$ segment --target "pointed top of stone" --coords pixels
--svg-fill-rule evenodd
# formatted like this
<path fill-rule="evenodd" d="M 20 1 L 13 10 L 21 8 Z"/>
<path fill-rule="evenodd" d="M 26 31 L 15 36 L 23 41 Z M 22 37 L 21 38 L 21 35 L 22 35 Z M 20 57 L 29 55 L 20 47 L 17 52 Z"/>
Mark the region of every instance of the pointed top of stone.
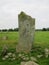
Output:
<path fill-rule="evenodd" d="M 21 13 L 18 15 L 26 15 L 22 10 Z"/>
<path fill-rule="evenodd" d="M 21 20 L 23 21 L 27 19 L 33 20 L 31 19 L 35 19 L 33 18 L 22 11 L 18 16 L 20 19 Z"/>
<path fill-rule="evenodd" d="M 23 11 L 17 16 L 21 19 L 19 20 L 25 21 L 23 20 L 27 19 L 27 16 Z"/>

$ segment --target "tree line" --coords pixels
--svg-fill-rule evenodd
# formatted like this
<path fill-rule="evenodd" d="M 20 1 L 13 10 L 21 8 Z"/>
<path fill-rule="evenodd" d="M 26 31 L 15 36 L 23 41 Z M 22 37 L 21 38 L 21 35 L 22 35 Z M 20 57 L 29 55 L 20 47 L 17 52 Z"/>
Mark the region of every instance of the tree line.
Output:
<path fill-rule="evenodd" d="M 49 28 L 43 28 L 41 29 L 36 29 L 36 31 L 49 31 Z"/>
<path fill-rule="evenodd" d="M 9 31 L 7 32 L 12 31 L 19 31 L 19 28 L 13 28 L 15 29 L 10 28 L 12 29 L 0 29 L 0 32 L 6 32 Z M 41 29 L 34 29 L 37 31 L 49 31 L 49 28 L 43 28 Z"/>
<path fill-rule="evenodd" d="M 18 31 L 20 29 L 16 28 L 12 29 L 13 28 L 9 29 L 0 29 L 0 32 L 5 32 L 14 31 Z"/>

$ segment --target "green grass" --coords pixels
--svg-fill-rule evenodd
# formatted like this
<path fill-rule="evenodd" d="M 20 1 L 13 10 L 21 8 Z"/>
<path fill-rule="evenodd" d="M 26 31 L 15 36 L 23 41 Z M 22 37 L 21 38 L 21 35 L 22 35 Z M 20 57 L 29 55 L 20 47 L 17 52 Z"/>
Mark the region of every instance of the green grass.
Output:
<path fill-rule="evenodd" d="M 13 49 L 15 52 L 16 44 L 18 43 L 19 39 L 19 33 L 17 32 L 0 32 L 0 52 L 1 54 L 1 51 L 4 45 L 6 44 L 11 52 Z M 36 56 L 36 55 L 41 53 L 40 50 L 44 51 L 42 50 L 45 48 L 49 48 L 49 32 L 48 31 L 44 32 L 46 31 L 36 31 L 35 34 L 34 46 L 37 48 L 38 47 L 40 47 L 39 50 L 37 50 L 32 52 L 32 55 Z M 12 61 L 14 62 L 6 61 L 2 61 L 1 59 L 0 64 L 1 65 L 20 65 L 19 62 L 20 61 Z M 46 58 L 42 58 L 38 59 L 38 61 L 39 65 L 49 65 L 49 56 L 46 60 Z M 9 38 L 7 40 L 3 40 L 1 39 L 3 36 L 7 36 Z"/>
<path fill-rule="evenodd" d="M 49 48 L 49 31 L 36 31 L 35 34 L 35 44 L 37 44 L 41 46 L 42 47 L 47 48 L 45 47 Z"/>
<path fill-rule="evenodd" d="M 18 43 L 18 39 L 19 37 L 18 32 L 0 32 L 0 48 L 1 50 L 3 46 L 6 45 L 10 48 L 13 48 L 11 49 L 15 48 L 16 44 Z M 5 36 L 9 37 L 8 38 L 7 40 L 3 40 L 1 39 Z"/>

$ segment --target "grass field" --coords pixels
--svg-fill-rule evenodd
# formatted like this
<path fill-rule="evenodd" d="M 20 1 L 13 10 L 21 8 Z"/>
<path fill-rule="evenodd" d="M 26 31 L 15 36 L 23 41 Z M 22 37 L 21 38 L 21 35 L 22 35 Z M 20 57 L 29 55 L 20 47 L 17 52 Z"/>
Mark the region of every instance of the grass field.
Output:
<path fill-rule="evenodd" d="M 41 46 L 42 47 L 47 48 L 45 47 L 49 48 L 49 32 L 47 31 L 36 31 L 35 34 L 35 44 L 37 44 Z"/>
<path fill-rule="evenodd" d="M 4 45 L 6 44 L 8 47 L 11 52 L 14 48 L 14 52 L 15 50 L 17 42 L 18 44 L 19 38 L 19 33 L 17 32 L 0 32 L 0 54 L 1 52 L 1 51 Z M 48 31 L 44 32 L 46 31 L 36 31 L 35 34 L 34 46 L 40 46 L 42 50 L 45 48 L 49 48 L 49 32 Z M 19 61 L 14 61 L 12 62 L 8 61 L 4 61 L 0 60 L 0 65 L 19 65 Z M 38 61 L 39 65 L 49 65 L 49 58 L 45 59 L 47 58 L 40 58 L 42 59 L 38 59 Z M 2 40 L 3 36 L 7 36 L 9 38 L 6 40 Z M 34 52 L 31 54 L 34 55 L 32 54 L 36 55 L 38 51 Z"/>

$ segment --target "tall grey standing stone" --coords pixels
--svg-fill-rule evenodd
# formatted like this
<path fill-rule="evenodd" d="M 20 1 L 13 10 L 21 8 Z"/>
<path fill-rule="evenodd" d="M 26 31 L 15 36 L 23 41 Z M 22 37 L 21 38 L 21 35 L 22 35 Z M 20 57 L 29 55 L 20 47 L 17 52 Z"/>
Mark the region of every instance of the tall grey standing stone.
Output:
<path fill-rule="evenodd" d="M 34 42 L 34 38 L 35 26 L 35 19 L 30 16 L 27 15 L 23 12 L 22 12 L 18 15 L 19 27 L 19 34 L 20 38 L 19 36 L 19 42 L 16 48 L 17 53 L 18 52 L 22 52 L 29 53 L 31 49 L 32 45 Z"/>

